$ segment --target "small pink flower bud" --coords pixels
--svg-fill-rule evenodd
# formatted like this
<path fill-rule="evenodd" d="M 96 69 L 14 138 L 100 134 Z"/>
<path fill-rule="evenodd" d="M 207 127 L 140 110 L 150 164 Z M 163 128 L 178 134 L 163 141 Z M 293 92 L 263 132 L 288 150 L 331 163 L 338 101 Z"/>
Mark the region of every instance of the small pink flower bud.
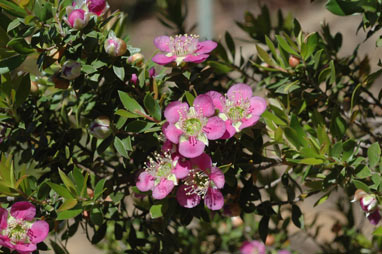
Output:
<path fill-rule="evenodd" d="M 106 53 L 110 55 L 115 57 L 124 55 L 125 54 L 127 50 L 127 46 L 125 42 L 121 39 L 113 36 L 110 36 L 105 42 L 104 46 Z"/>
<path fill-rule="evenodd" d="M 155 76 L 156 72 L 154 67 L 153 67 L 149 69 L 149 77 L 152 78 Z"/>
<path fill-rule="evenodd" d="M 136 74 L 134 72 L 131 77 L 130 81 L 135 85 L 137 84 L 138 78 Z"/>
<path fill-rule="evenodd" d="M 95 137 L 99 139 L 104 139 L 108 137 L 112 132 L 110 125 L 110 121 L 108 117 L 104 116 L 101 116 L 97 118 L 90 124 L 89 129 L 90 133 Z"/>
<path fill-rule="evenodd" d="M 129 57 L 127 62 L 130 64 L 134 64 L 139 66 L 142 62 L 143 62 L 144 58 L 143 54 L 139 53 L 136 53 Z"/>
<path fill-rule="evenodd" d="M 60 76 L 63 78 L 67 80 L 73 80 L 80 76 L 81 74 L 81 64 L 77 62 L 72 60 L 68 60 L 63 64 L 61 74 Z"/>
<path fill-rule="evenodd" d="M 105 13 L 108 8 L 107 4 L 105 0 L 87 0 L 86 3 L 88 7 L 89 11 L 99 16 Z"/>
<path fill-rule="evenodd" d="M 66 22 L 73 28 L 79 30 L 83 28 L 88 24 L 89 18 L 89 14 L 82 9 L 75 9 L 71 6 L 70 6 L 66 8 L 67 13 L 67 17 Z"/>

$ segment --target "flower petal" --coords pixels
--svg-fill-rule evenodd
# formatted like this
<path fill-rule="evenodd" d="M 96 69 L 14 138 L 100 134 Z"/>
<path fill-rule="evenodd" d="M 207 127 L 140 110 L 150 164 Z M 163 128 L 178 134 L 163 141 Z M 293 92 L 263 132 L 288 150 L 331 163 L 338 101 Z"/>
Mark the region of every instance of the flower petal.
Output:
<path fill-rule="evenodd" d="M 160 65 L 165 65 L 170 63 L 176 60 L 176 56 L 167 56 L 163 54 L 156 54 L 152 59 L 152 61 Z"/>
<path fill-rule="evenodd" d="M 371 224 L 376 225 L 378 224 L 381 219 L 381 216 L 378 210 L 375 210 L 374 212 L 367 216 L 368 219 Z"/>
<path fill-rule="evenodd" d="M 211 169 L 212 167 L 212 160 L 210 156 L 208 154 L 204 153 L 199 156 L 195 158 L 190 159 L 191 164 L 192 166 L 196 166 L 201 169 L 204 170 Z"/>
<path fill-rule="evenodd" d="M 0 208 L 0 231 L 7 228 L 7 224 L 8 212 L 6 209 L 2 208 Z"/>
<path fill-rule="evenodd" d="M 215 184 L 218 189 L 220 189 L 224 187 L 225 182 L 225 178 L 223 173 L 220 169 L 216 167 L 212 167 L 211 169 L 211 173 L 209 177 Z"/>
<path fill-rule="evenodd" d="M 220 138 L 223 139 L 228 139 L 235 135 L 236 131 L 234 127 L 232 125 L 232 121 L 228 120 L 226 121 L 225 122 L 226 126 L 226 130 L 222 137 Z"/>
<path fill-rule="evenodd" d="M 197 48 L 196 53 L 202 54 L 209 53 L 217 47 L 217 43 L 213 41 L 209 40 L 205 40 L 207 41 L 199 42 L 198 45 L 198 50 Z"/>
<path fill-rule="evenodd" d="M 145 171 L 141 172 L 136 183 L 137 188 L 141 191 L 144 192 L 148 191 L 152 189 L 154 185 L 155 179 L 152 175 Z"/>
<path fill-rule="evenodd" d="M 205 205 L 211 210 L 218 210 L 222 208 L 224 204 L 224 198 L 220 190 L 212 188 L 209 188 L 205 197 L 204 200 Z"/>
<path fill-rule="evenodd" d="M 183 207 L 187 208 L 191 208 L 195 207 L 200 203 L 201 199 L 201 197 L 200 196 L 196 194 L 188 195 L 186 188 L 188 188 L 189 187 L 185 185 L 181 185 L 178 189 L 176 195 L 177 200 L 179 204 Z"/>
<path fill-rule="evenodd" d="M 189 107 L 187 103 L 183 103 L 179 101 L 174 101 L 170 103 L 167 106 L 164 111 L 164 115 L 166 119 L 169 123 L 176 123 L 179 119 L 181 114 L 186 114 L 187 110 L 188 112 Z"/>
<path fill-rule="evenodd" d="M 170 38 L 169 36 L 159 36 L 154 39 L 154 45 L 160 50 L 164 52 L 170 52 L 169 46 Z"/>
<path fill-rule="evenodd" d="M 17 202 L 12 205 L 11 208 L 10 214 L 15 218 L 29 221 L 34 219 L 36 213 L 36 209 L 34 205 L 29 202 L 23 201 L 19 202 Z"/>
<path fill-rule="evenodd" d="M 257 115 L 261 115 L 266 109 L 267 105 L 266 101 L 264 98 L 257 96 L 253 96 L 255 97 L 250 98 L 250 108 L 251 114 Z"/>
<path fill-rule="evenodd" d="M 229 99 L 234 101 L 250 99 L 252 96 L 252 91 L 251 87 L 247 85 L 242 83 L 239 83 L 234 85 L 227 91 L 227 95 Z"/>
<path fill-rule="evenodd" d="M 202 62 L 206 60 L 209 56 L 208 54 L 201 54 L 199 55 L 188 55 L 182 60 L 185 62 L 201 63 Z"/>
<path fill-rule="evenodd" d="M 30 243 L 25 243 L 19 242 L 13 246 L 14 249 L 20 253 L 26 253 L 35 251 L 37 248 L 36 244 Z"/>
<path fill-rule="evenodd" d="M 206 133 L 208 139 L 211 140 L 215 140 L 221 138 L 224 134 L 226 130 L 226 126 L 225 121 L 224 121 L 220 118 L 216 116 L 209 118 L 207 123 L 206 126 L 203 127 L 203 132 Z"/>
<path fill-rule="evenodd" d="M 162 178 L 159 184 L 155 186 L 154 186 L 153 190 L 152 195 L 154 199 L 162 199 L 166 197 L 173 189 L 174 187 L 174 182 L 166 179 L 167 178 Z"/>
<path fill-rule="evenodd" d="M 162 128 L 162 131 L 168 140 L 170 140 L 172 143 L 177 144 L 179 143 L 179 139 L 180 137 L 183 133 L 183 131 L 178 129 L 174 124 L 165 123 Z"/>
<path fill-rule="evenodd" d="M 243 119 L 242 122 L 242 123 L 239 128 L 241 130 L 248 127 L 252 126 L 257 123 L 257 121 L 261 118 L 257 115 L 253 115 L 251 118 L 247 119 Z"/>
<path fill-rule="evenodd" d="M 225 100 L 224 96 L 220 93 L 216 91 L 210 91 L 206 93 L 212 100 L 215 107 L 216 108 L 220 110 L 218 111 L 223 111 Z"/>
<path fill-rule="evenodd" d="M 48 235 L 49 231 L 49 224 L 45 221 L 40 220 L 33 223 L 31 228 L 29 229 L 28 234 L 30 241 L 30 242 L 34 244 L 44 241 Z"/>
<path fill-rule="evenodd" d="M 205 148 L 205 144 L 202 142 L 192 137 L 190 137 L 189 140 L 184 141 L 179 143 L 179 153 L 183 156 L 187 158 L 194 158 L 202 154 Z"/>
<path fill-rule="evenodd" d="M 193 103 L 193 105 L 198 113 L 199 112 L 200 112 L 206 117 L 212 116 L 215 112 L 215 108 L 213 102 L 213 101 L 209 96 L 205 94 L 201 94 L 196 97 Z"/>
<path fill-rule="evenodd" d="M 190 161 L 187 160 L 181 156 L 177 153 L 175 153 L 172 155 L 172 159 L 177 161 L 176 165 L 172 171 L 175 175 L 177 179 L 181 179 L 184 178 L 188 175 L 189 171 L 190 168 L 191 170 L 191 166 Z"/>

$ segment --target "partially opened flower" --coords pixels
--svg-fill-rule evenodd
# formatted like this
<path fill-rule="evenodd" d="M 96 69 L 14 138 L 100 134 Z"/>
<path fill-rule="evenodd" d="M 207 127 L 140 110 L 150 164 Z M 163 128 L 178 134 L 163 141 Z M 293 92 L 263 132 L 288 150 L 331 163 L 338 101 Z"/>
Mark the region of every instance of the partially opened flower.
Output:
<path fill-rule="evenodd" d="M 106 53 L 112 56 L 116 57 L 121 56 L 125 54 L 127 50 L 127 46 L 125 41 L 121 39 L 116 37 L 113 33 L 110 33 L 104 44 L 104 46 Z"/>
<path fill-rule="evenodd" d="M 220 190 L 224 186 L 225 182 L 224 174 L 220 170 L 220 169 L 213 165 L 210 156 L 204 153 L 203 154 L 190 160 L 192 168 L 189 174 L 185 179 L 183 185 L 179 186 L 177 193 L 177 200 L 180 205 L 187 208 L 192 208 L 198 205 L 202 198 L 207 207 L 212 210 L 218 210 L 222 208 L 224 204 L 224 198 Z"/>
<path fill-rule="evenodd" d="M 165 152 L 162 154 L 155 154 L 155 158 L 150 158 L 148 163 L 146 163 L 146 167 L 144 171 L 138 176 L 138 180 L 136 184 L 137 188 L 141 191 L 145 192 L 146 191 L 152 190 L 152 195 L 154 199 L 162 199 L 166 197 L 173 189 L 176 184 L 177 186 L 177 179 L 181 179 L 187 176 L 190 167 L 189 162 L 177 154 L 170 154 L 169 152 Z"/>
<path fill-rule="evenodd" d="M 45 240 L 49 232 L 49 226 L 47 222 L 39 220 L 33 222 L 36 212 L 36 208 L 31 203 L 22 201 L 23 202 L 17 202 L 12 205 L 9 214 L 7 210 L 3 208 L 0 208 L 0 245 L 16 251 L 21 254 L 27 254 L 31 253 L 37 249 L 37 244 Z"/>
<path fill-rule="evenodd" d="M 240 248 L 240 254 L 266 254 L 266 249 L 265 245 L 262 242 L 255 240 L 251 241 L 245 241 Z"/>
<path fill-rule="evenodd" d="M 359 201 L 361 207 L 364 212 L 366 212 L 366 216 L 372 225 L 377 225 L 382 218 L 380 212 L 379 213 L 378 201 L 375 195 L 373 194 L 369 194 L 364 191 L 360 189 L 357 189 L 354 195 L 354 200 L 353 198 L 352 202 Z"/>
<path fill-rule="evenodd" d="M 164 115 L 168 122 L 163 126 L 163 132 L 168 140 L 175 144 L 179 144 L 179 153 L 186 158 L 194 158 L 202 154 L 207 144 L 208 146 L 208 140 L 215 140 L 220 138 L 225 132 L 225 123 L 219 117 L 214 116 L 215 110 L 212 99 L 206 95 L 200 95 L 195 98 L 192 108 L 187 103 L 183 103 L 178 101 L 172 102 L 167 106 L 164 112 Z"/>
<path fill-rule="evenodd" d="M 61 77 L 68 80 L 73 80 L 80 76 L 81 74 L 81 64 L 73 60 L 68 60 L 63 64 L 60 77 Z"/>
<path fill-rule="evenodd" d="M 156 55 L 151 60 L 156 63 L 161 65 L 165 65 L 175 61 L 179 65 L 183 62 L 188 62 L 199 63 L 204 61 L 208 58 L 211 51 L 216 48 L 217 44 L 216 42 L 208 40 L 207 41 L 199 42 L 199 36 L 195 35 L 176 35 L 175 37 L 163 36 L 156 37 L 154 41 L 155 46 L 161 51 L 163 52 Z"/>
<path fill-rule="evenodd" d="M 80 8 L 76 9 L 72 6 L 69 6 L 66 8 L 67 18 L 64 19 L 69 26 L 75 29 L 80 30 L 85 27 L 88 23 L 89 19 L 89 13 L 84 10 Z"/>
<path fill-rule="evenodd" d="M 109 5 L 107 4 L 106 0 L 86 0 L 86 4 L 88 8 L 88 10 L 92 13 L 97 14 L 95 15 L 100 16 L 102 15 L 109 9 Z"/>
<path fill-rule="evenodd" d="M 213 101 L 216 108 L 220 110 L 219 117 L 225 121 L 226 127 L 226 131 L 222 138 L 226 139 L 232 137 L 235 133 L 239 132 L 243 129 L 249 127 L 253 125 L 260 119 L 260 115 L 265 111 L 266 107 L 266 102 L 263 98 L 256 96 L 252 96 L 252 91 L 251 87 L 245 84 L 238 83 L 240 84 L 236 84 L 229 89 L 225 97 L 217 92 L 213 91 L 208 92 L 207 94 Z"/>

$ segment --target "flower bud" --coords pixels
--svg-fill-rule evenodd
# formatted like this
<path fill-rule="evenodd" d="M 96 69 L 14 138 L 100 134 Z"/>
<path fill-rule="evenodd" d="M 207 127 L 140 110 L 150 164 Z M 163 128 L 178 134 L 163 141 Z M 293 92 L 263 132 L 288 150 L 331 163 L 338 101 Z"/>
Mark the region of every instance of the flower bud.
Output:
<path fill-rule="evenodd" d="M 143 62 L 144 58 L 143 54 L 139 53 L 135 53 L 137 54 L 134 54 L 128 58 L 127 62 L 130 64 L 134 64 L 138 66 Z"/>
<path fill-rule="evenodd" d="M 138 78 L 136 74 L 134 72 L 131 77 L 130 81 L 135 85 L 137 84 Z"/>
<path fill-rule="evenodd" d="M 300 60 L 294 56 L 290 56 L 289 59 L 289 65 L 293 68 L 295 68 L 300 62 Z"/>
<path fill-rule="evenodd" d="M 154 67 L 153 67 L 149 69 L 149 77 L 152 78 L 155 76 L 156 72 Z"/>
<path fill-rule="evenodd" d="M 378 202 L 375 196 L 373 195 L 365 195 L 360 199 L 360 203 L 361 207 L 365 212 L 370 213 L 376 210 L 378 206 Z"/>
<path fill-rule="evenodd" d="M 99 139 L 104 139 L 108 137 L 112 132 L 111 128 L 110 127 L 110 121 L 108 117 L 104 116 L 101 116 L 97 118 L 90 124 L 89 129 L 90 133 L 95 137 Z"/>
<path fill-rule="evenodd" d="M 126 53 L 127 47 L 126 43 L 122 39 L 112 36 L 113 37 L 109 37 L 105 42 L 104 46 L 106 53 L 110 55 L 115 57 L 124 55 Z"/>
<path fill-rule="evenodd" d="M 268 234 L 270 235 L 267 235 L 265 243 L 265 245 L 270 246 L 272 246 L 275 242 L 275 238 L 272 234 Z"/>
<path fill-rule="evenodd" d="M 86 3 L 88 8 L 90 12 L 95 14 L 98 16 L 102 15 L 103 14 L 107 11 L 108 7 L 106 1 L 107 0 L 87 0 Z"/>
<path fill-rule="evenodd" d="M 67 17 L 66 21 L 69 25 L 71 27 L 75 29 L 79 30 L 83 28 L 88 24 L 89 18 L 89 14 L 82 9 L 75 9 L 71 6 L 70 6 L 66 8 L 67 13 Z"/>
<path fill-rule="evenodd" d="M 81 64 L 77 62 L 72 60 L 68 60 L 63 64 L 61 73 L 61 77 L 68 80 L 73 80 L 80 76 L 81 74 Z"/>

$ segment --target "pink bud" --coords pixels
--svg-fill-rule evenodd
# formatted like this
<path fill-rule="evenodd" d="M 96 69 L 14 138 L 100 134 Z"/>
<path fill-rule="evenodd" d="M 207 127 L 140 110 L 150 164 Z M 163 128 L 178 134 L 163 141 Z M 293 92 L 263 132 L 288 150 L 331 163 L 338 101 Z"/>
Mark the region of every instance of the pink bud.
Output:
<path fill-rule="evenodd" d="M 67 15 L 68 17 L 66 21 L 72 28 L 80 30 L 81 29 L 85 27 L 88 23 L 89 19 L 89 15 L 82 9 L 73 9 L 73 7 L 69 6 L 67 9 Z"/>
<path fill-rule="evenodd" d="M 116 37 L 109 37 L 105 42 L 104 46 L 106 53 L 112 56 L 116 56 L 115 57 L 124 55 L 125 54 L 127 50 L 127 46 L 125 42 L 121 39 Z"/>
<path fill-rule="evenodd" d="M 137 84 L 138 78 L 136 74 L 134 72 L 131 77 L 130 81 L 135 85 Z"/>
<path fill-rule="evenodd" d="M 155 76 L 156 72 L 154 67 L 153 67 L 149 69 L 149 77 L 152 78 Z"/>
<path fill-rule="evenodd" d="M 107 9 L 107 5 L 105 0 L 87 0 L 86 3 L 88 7 L 89 11 L 97 15 L 98 16 L 102 15 L 105 11 Z"/>

